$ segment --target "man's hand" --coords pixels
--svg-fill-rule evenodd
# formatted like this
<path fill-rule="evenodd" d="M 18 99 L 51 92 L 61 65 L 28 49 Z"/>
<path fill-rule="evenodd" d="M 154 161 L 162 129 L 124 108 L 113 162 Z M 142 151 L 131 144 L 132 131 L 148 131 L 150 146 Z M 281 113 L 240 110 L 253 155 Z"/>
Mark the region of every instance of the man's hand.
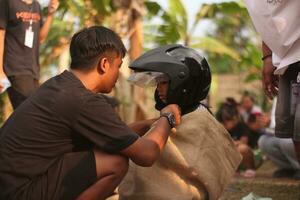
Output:
<path fill-rule="evenodd" d="M 273 65 L 271 57 L 267 57 L 269 58 L 264 59 L 263 66 L 262 76 L 262 80 L 263 88 L 267 96 L 271 99 L 273 99 L 273 97 L 277 95 L 278 91 L 278 76 L 275 76 L 274 74 L 275 68 Z"/>
<path fill-rule="evenodd" d="M 48 6 L 48 13 L 49 15 L 53 15 L 55 13 L 59 6 L 59 1 L 57 0 L 50 0 Z"/>
<path fill-rule="evenodd" d="M 176 125 L 179 125 L 181 122 L 181 110 L 179 106 L 175 104 L 171 104 L 169 105 L 168 105 L 161 110 L 161 113 L 172 113 L 174 116 L 176 121 Z"/>

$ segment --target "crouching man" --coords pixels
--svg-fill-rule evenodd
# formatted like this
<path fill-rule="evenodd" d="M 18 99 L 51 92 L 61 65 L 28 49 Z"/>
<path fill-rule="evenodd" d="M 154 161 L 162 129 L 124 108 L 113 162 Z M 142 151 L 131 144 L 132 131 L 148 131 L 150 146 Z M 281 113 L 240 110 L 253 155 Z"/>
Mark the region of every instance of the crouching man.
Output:
<path fill-rule="evenodd" d="M 141 132 L 139 126 L 129 127 L 122 122 L 113 109 L 99 93 L 109 93 L 115 85 L 126 50 L 120 38 L 112 31 L 104 27 L 94 26 L 80 31 L 73 36 L 70 47 L 71 61 L 70 70 L 48 80 L 28 99 L 16 110 L 1 128 L 0 139 L 0 199 L 36 200 L 53 199 L 75 200 L 104 199 L 110 195 L 119 184 L 127 172 L 128 168 L 128 158 L 140 166 L 151 166 L 161 153 L 169 136 L 171 128 L 166 117 L 159 117 L 142 138 L 137 133 Z M 161 110 L 162 116 L 168 115 L 172 117 L 177 125 L 180 123 L 180 109 L 175 103 L 167 106 Z"/>

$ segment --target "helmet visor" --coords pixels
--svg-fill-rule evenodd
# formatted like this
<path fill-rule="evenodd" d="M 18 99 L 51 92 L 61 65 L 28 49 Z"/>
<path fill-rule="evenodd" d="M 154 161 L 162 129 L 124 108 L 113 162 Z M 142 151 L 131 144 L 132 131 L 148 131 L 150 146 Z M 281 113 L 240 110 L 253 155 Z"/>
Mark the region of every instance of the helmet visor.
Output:
<path fill-rule="evenodd" d="M 170 80 L 168 76 L 165 74 L 161 72 L 158 72 L 149 71 L 145 72 L 138 72 L 131 74 L 127 80 L 132 84 L 142 87 L 157 86 L 158 83 L 168 81 Z"/>

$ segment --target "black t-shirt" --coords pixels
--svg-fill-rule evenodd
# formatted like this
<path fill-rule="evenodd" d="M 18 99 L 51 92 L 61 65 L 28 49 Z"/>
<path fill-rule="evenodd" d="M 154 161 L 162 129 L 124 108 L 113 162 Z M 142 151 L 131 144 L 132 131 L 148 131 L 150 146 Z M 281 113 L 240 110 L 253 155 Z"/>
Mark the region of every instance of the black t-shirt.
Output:
<path fill-rule="evenodd" d="M 249 131 L 248 140 L 248 144 L 252 149 L 256 149 L 258 146 L 258 141 L 260 137 L 263 133 L 261 130 L 255 131 L 251 131 L 253 130 Z"/>
<path fill-rule="evenodd" d="M 108 103 L 105 98 L 86 89 L 79 79 L 78 79 L 70 72 L 66 71 L 61 74 L 47 81 L 29 98 L 19 107 L 14 112 L 1 129 L 0 137 L 0 197 L 17 191 L 19 187 L 24 185 L 47 171 L 48 168 L 65 154 L 70 152 L 91 150 L 95 146 L 104 151 L 113 153 L 121 150 L 127 147 L 140 137 L 121 121 L 119 117 Z"/>
<path fill-rule="evenodd" d="M 39 77 L 39 39 L 40 29 L 42 25 L 42 17 L 40 5 L 36 0 L 34 0 L 32 4 L 27 4 L 21 0 L 0 0 L 0 29 L 5 29 L 6 31 L 5 37 L 4 60 L 4 70 L 7 76 L 24 75 L 31 75 L 38 80 Z M 33 48 L 30 48 L 24 45 L 25 39 L 25 31 L 29 28 L 31 19 L 32 21 L 32 30 L 34 33 Z"/>

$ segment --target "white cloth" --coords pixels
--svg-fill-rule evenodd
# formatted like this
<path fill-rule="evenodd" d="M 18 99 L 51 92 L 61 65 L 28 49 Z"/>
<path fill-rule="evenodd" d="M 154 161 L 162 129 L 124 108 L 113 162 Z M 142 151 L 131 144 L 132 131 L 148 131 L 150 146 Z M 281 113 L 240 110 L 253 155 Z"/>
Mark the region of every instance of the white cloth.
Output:
<path fill-rule="evenodd" d="M 300 0 L 244 0 L 255 27 L 261 36 L 262 39 L 272 51 L 273 53 L 272 57 L 273 65 L 277 67 L 274 74 L 283 74 L 289 65 L 296 62 L 300 60 Z"/>
<path fill-rule="evenodd" d="M 248 112 L 245 110 L 241 110 L 241 114 L 244 121 L 244 122 L 248 122 L 249 117 L 251 114 L 256 115 L 260 115 L 262 114 L 262 110 L 259 106 L 255 105 L 252 106 L 254 107 L 252 107 L 250 112 Z"/>

